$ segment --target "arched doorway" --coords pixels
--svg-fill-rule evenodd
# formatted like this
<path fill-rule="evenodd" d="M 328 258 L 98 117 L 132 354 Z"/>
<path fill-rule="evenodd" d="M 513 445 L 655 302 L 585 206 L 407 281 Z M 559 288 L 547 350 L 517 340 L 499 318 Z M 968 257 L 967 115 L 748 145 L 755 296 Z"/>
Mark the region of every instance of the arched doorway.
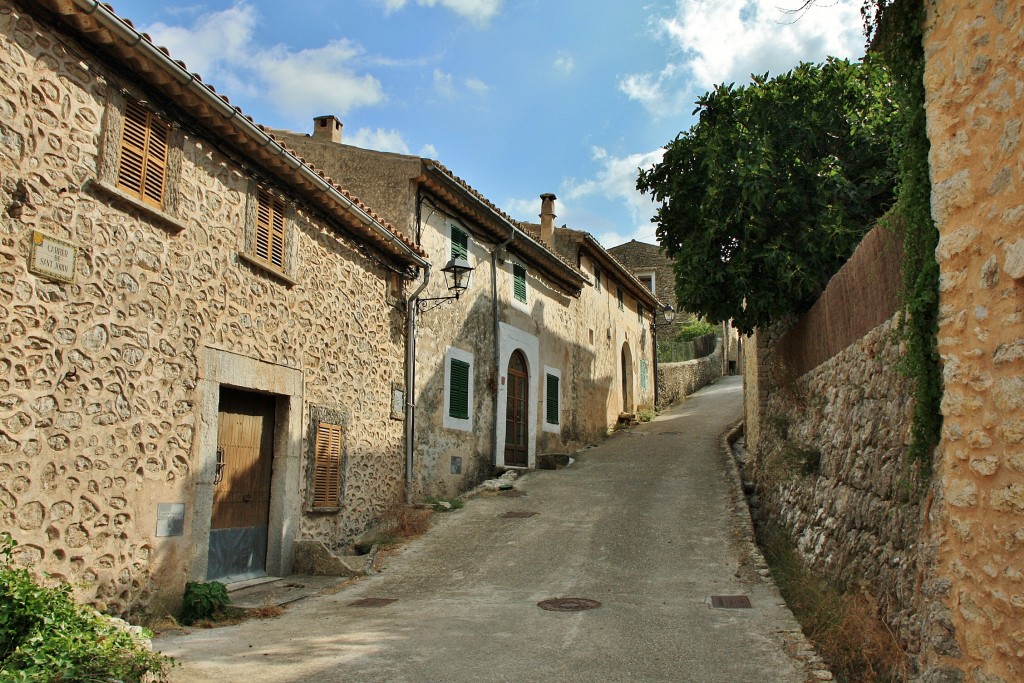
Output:
<path fill-rule="evenodd" d="M 632 389 L 633 385 L 632 376 L 632 358 L 628 343 L 624 343 L 622 348 L 621 357 L 621 378 L 622 386 L 623 412 L 628 413 L 632 412 L 633 408 L 633 393 Z"/>
<path fill-rule="evenodd" d="M 504 464 L 524 467 L 528 465 L 528 436 L 527 413 L 529 378 L 526 360 L 522 352 L 517 350 L 510 356 L 507 374 L 508 385 L 507 390 Z"/>

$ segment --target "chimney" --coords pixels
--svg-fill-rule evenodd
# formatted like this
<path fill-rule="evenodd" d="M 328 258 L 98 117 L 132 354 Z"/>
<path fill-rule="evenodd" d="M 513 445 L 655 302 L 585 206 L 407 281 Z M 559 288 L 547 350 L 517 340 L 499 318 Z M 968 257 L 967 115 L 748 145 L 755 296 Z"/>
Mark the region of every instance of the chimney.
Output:
<path fill-rule="evenodd" d="M 313 139 L 326 142 L 331 142 L 339 144 L 342 142 L 342 129 L 343 125 L 338 118 L 332 115 L 314 117 L 314 122 Z"/>
<path fill-rule="evenodd" d="M 555 217 L 554 208 L 554 202 L 556 198 L 555 194 L 548 193 L 540 195 L 542 200 L 540 217 L 541 221 L 540 236 L 541 242 L 553 250 L 554 247 L 554 221 Z"/>

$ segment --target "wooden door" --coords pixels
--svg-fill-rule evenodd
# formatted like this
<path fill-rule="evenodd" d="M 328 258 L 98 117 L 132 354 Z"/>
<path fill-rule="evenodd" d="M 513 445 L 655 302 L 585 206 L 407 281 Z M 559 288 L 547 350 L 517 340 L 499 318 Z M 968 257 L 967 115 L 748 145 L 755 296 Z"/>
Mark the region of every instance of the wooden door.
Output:
<path fill-rule="evenodd" d="M 632 394 L 631 355 L 629 351 L 628 346 L 624 344 L 621 353 L 621 369 L 623 412 L 628 413 L 632 412 Z"/>
<path fill-rule="evenodd" d="M 506 413 L 506 424 L 504 461 L 505 465 L 528 466 L 528 443 L 527 414 L 529 377 L 526 362 L 521 352 L 517 350 L 511 356 L 507 372 L 508 382 Z"/>
<path fill-rule="evenodd" d="M 217 474 L 215 481 L 207 579 L 236 579 L 265 575 L 276 405 L 276 397 L 224 388 L 221 390 L 218 420 Z"/>

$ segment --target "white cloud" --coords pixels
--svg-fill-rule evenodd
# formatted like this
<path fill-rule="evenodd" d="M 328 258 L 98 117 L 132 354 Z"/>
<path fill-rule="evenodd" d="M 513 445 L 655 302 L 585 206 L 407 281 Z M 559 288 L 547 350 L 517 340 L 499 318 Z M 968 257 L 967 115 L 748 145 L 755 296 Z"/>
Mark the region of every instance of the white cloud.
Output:
<path fill-rule="evenodd" d="M 200 15 L 189 28 L 158 23 L 143 29 L 152 35 L 155 43 L 167 46 L 175 59 L 181 59 L 208 81 L 237 93 L 266 98 L 269 104 L 282 114 L 308 116 L 310 111 L 325 112 L 343 115 L 356 108 L 377 105 L 386 100 L 381 82 L 370 74 L 359 72 L 362 49 L 358 44 L 345 39 L 333 41 L 321 47 L 294 51 L 282 45 L 266 48 L 257 44 L 254 37 L 259 18 L 257 10 L 248 3 L 240 2 L 225 10 Z"/>
<path fill-rule="evenodd" d="M 361 128 L 351 135 L 345 135 L 345 143 L 362 148 L 401 154 L 409 154 L 409 149 L 401 133 L 395 130 Z"/>
<path fill-rule="evenodd" d="M 431 8 L 439 5 L 462 17 L 481 25 L 485 24 L 500 11 L 502 0 L 415 0 L 418 5 Z M 409 0 L 381 0 L 387 13 L 395 12 L 403 8 L 408 4 Z"/>
<path fill-rule="evenodd" d="M 574 200 L 589 196 L 596 196 L 623 203 L 629 210 L 635 224 L 649 228 L 649 220 L 654 212 L 655 205 L 651 199 L 637 191 L 636 186 L 638 172 L 640 168 L 648 169 L 662 160 L 664 152 L 661 148 L 650 152 L 630 154 L 623 157 L 614 157 L 601 147 L 593 147 L 592 152 L 592 159 L 601 165 L 595 177 L 581 182 L 569 181 L 567 199 Z"/>
<path fill-rule="evenodd" d="M 565 51 L 559 51 L 556 56 L 553 65 L 554 70 L 564 76 L 570 75 L 575 69 L 575 62 L 573 56 L 569 53 Z"/>
<path fill-rule="evenodd" d="M 487 94 L 490 90 L 490 86 L 478 78 L 468 78 L 457 84 L 454 76 L 450 73 L 435 69 L 433 73 L 433 83 L 435 92 L 444 99 L 452 100 L 459 99 L 461 92 L 460 88 L 463 88 L 471 94 L 479 97 Z"/>
<path fill-rule="evenodd" d="M 418 155 L 422 157 L 436 160 L 439 156 L 437 148 L 431 144 L 426 144 L 419 151 Z"/>
<path fill-rule="evenodd" d="M 465 84 L 468 90 L 478 95 L 483 95 L 490 91 L 490 87 L 486 83 L 479 79 L 475 78 L 469 78 L 465 80 Z"/>
<path fill-rule="evenodd" d="M 677 57 L 658 73 L 630 74 L 620 81 L 620 90 L 632 99 L 640 102 L 655 116 L 678 114 L 691 105 L 695 95 L 723 82 L 747 83 L 751 73 L 782 74 L 803 61 L 821 62 L 827 56 L 857 58 L 864 53 L 858 2 L 840 1 L 824 6 L 815 5 L 798 14 L 787 13 L 777 0 L 677 0 L 675 15 L 656 20 L 656 35 L 667 41 Z M 789 5 L 798 6 L 800 0 L 789 0 Z"/>

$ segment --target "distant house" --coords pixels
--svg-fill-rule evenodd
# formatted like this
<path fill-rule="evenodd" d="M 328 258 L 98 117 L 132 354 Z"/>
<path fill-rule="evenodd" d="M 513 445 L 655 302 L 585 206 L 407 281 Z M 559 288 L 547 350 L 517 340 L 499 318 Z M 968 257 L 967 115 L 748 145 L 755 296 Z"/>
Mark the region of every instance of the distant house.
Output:
<path fill-rule="evenodd" d="M 446 167 L 430 159 L 362 149 L 341 143 L 341 123 L 334 117 L 315 118 L 313 136 L 277 131 L 286 142 L 367 200 L 426 251 L 433 263 L 442 264 L 453 258 L 466 258 L 474 268 L 471 285 L 458 301 L 440 301 L 449 294 L 436 268 L 424 289 L 416 291 L 414 420 L 411 457 L 416 480 L 410 483 L 416 495 L 458 492 L 489 475 L 494 468 L 535 467 L 540 454 L 570 451 L 605 435 L 620 413 L 653 404 L 653 381 L 642 371 L 653 363 L 649 343 L 644 342 L 655 300 L 652 295 L 637 311 L 633 291 L 618 303 L 605 301 L 598 328 L 591 303 L 595 286 L 576 260 L 559 255 L 549 231 L 534 230 L 513 220 Z"/>
<path fill-rule="evenodd" d="M 5 112 L 0 122 L 0 206 L 4 207 L 0 337 L 0 511 L 3 527 L 19 540 L 15 559 L 41 573 L 71 581 L 81 595 L 111 612 L 175 610 L 186 580 L 235 579 L 290 572 L 300 539 L 336 546 L 364 530 L 403 490 L 406 283 L 430 266 L 426 252 L 321 173 L 312 168 L 107 7 L 43 0 L 6 6 L 0 32 L 4 56 Z"/>

